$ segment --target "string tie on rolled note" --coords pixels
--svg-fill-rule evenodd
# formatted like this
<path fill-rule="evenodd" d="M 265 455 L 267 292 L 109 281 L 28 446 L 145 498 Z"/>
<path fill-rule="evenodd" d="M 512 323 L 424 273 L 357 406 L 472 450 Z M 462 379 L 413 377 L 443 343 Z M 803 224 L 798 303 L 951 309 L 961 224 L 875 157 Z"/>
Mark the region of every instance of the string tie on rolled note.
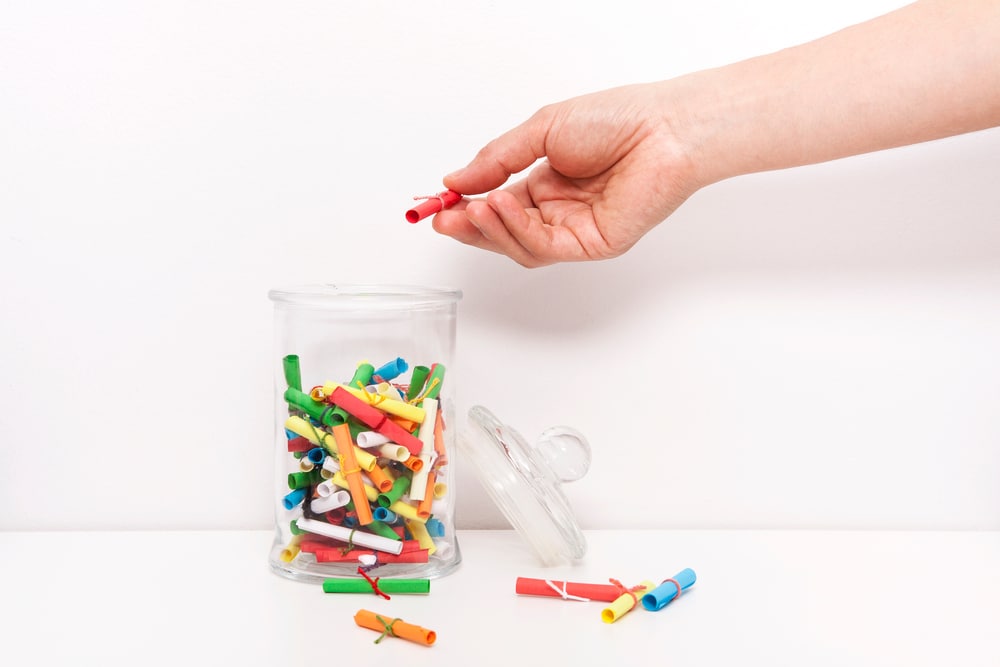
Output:
<path fill-rule="evenodd" d="M 374 407 L 378 406 L 382 402 L 388 398 L 385 396 L 377 392 L 373 393 L 367 391 L 364 385 L 359 381 L 357 385 L 368 403 Z"/>
<path fill-rule="evenodd" d="M 347 554 L 355 548 L 353 541 L 353 537 L 357 529 L 358 528 L 352 528 L 349 534 L 347 544 L 346 546 L 341 548 L 340 551 L 342 556 Z"/>
<path fill-rule="evenodd" d="M 661 585 L 668 583 L 672 583 L 676 586 L 677 592 L 674 599 L 676 599 L 680 597 L 683 591 L 682 587 L 679 582 L 672 578 L 667 578 L 669 579 L 664 579 L 661 583 Z"/>
<path fill-rule="evenodd" d="M 613 578 L 609 578 L 610 583 L 618 588 L 621 595 L 631 595 L 634 604 L 638 604 L 638 599 L 635 592 L 645 589 L 641 584 L 630 588 L 626 588 L 621 581 Z"/>
<path fill-rule="evenodd" d="M 395 623 L 402 620 L 398 618 L 393 619 L 392 621 L 387 623 L 385 619 L 379 615 L 375 615 L 375 618 L 383 625 L 384 629 L 382 633 L 373 643 L 378 644 L 386 636 L 396 636 L 392 628 Z"/>
<path fill-rule="evenodd" d="M 583 597 L 569 594 L 566 589 L 568 582 L 564 581 L 562 583 L 563 585 L 561 589 L 551 580 L 546 579 L 545 583 L 556 592 L 565 600 L 590 601 L 590 598 Z"/>
<path fill-rule="evenodd" d="M 325 424 L 329 413 L 336 409 L 336 406 L 331 404 L 322 412 L 319 420 L 321 424 Z"/>
<path fill-rule="evenodd" d="M 444 197 L 444 192 L 436 194 L 428 195 L 424 195 L 414 196 L 413 199 L 415 201 L 420 201 L 437 200 L 440 202 L 442 210 L 448 207 L 449 204 Z"/>
<path fill-rule="evenodd" d="M 412 404 L 416 404 L 422 402 L 431 391 L 441 382 L 440 378 L 433 378 L 419 395 L 408 401 L 408 403 Z"/>
<path fill-rule="evenodd" d="M 379 577 L 372 578 L 368 576 L 366 572 L 359 566 L 356 571 L 371 585 L 373 593 L 382 597 L 387 600 L 391 599 L 389 595 L 379 589 L 378 586 Z"/>

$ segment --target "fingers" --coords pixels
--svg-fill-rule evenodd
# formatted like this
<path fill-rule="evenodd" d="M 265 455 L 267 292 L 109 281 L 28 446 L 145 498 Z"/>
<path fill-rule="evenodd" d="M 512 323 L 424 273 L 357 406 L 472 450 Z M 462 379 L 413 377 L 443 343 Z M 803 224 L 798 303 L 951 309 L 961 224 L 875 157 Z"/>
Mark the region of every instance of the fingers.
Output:
<path fill-rule="evenodd" d="M 480 151 L 468 166 L 444 177 L 444 185 L 450 189 L 463 194 L 480 194 L 497 188 L 504 184 L 511 175 L 526 169 L 545 154 L 544 145 L 550 122 L 550 114 L 546 108 L 538 112 L 525 122 L 490 142 Z"/>
<path fill-rule="evenodd" d="M 575 261 L 591 259 L 573 232 L 569 228 L 544 223 L 537 209 L 525 207 L 514 194 L 503 190 L 490 193 L 486 200 L 473 200 L 465 202 L 463 209 L 452 209 L 440 212 L 434 219 L 433 224 L 435 230 L 468 245 L 505 255 L 527 268 L 535 268 L 562 261 Z"/>

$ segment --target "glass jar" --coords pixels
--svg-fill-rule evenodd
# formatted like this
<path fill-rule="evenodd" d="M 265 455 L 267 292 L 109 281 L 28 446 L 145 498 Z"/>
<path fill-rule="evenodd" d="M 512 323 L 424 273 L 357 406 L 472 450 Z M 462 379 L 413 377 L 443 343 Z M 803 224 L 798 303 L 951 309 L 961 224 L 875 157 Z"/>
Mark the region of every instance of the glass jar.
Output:
<path fill-rule="evenodd" d="M 459 565 L 461 557 L 454 526 L 454 480 L 456 375 L 454 366 L 457 307 L 462 292 L 452 289 L 390 285 L 321 285 L 272 290 L 269 295 L 275 306 L 275 536 L 268 561 L 273 571 L 293 579 L 314 582 L 330 577 L 357 576 L 373 567 L 377 576 L 431 578 L 447 574 Z"/>

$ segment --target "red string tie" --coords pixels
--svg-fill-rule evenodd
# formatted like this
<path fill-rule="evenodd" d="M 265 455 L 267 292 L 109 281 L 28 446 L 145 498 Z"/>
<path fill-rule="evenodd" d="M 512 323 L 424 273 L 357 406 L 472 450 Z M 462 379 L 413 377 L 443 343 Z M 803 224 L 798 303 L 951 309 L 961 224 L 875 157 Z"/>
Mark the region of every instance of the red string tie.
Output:
<path fill-rule="evenodd" d="M 371 578 L 359 565 L 357 571 L 371 586 L 374 594 L 378 595 L 388 600 L 391 599 L 389 595 L 379 589 L 378 586 L 379 577 Z"/>

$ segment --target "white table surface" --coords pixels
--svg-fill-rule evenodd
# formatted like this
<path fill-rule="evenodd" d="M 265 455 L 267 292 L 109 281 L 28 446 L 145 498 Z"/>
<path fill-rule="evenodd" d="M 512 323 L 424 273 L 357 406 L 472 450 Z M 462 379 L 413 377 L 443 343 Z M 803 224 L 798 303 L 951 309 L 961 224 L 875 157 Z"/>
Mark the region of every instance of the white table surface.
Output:
<path fill-rule="evenodd" d="M 270 572 L 266 560 L 272 534 L 265 531 L 206 532 L 0 533 L 0 655 L 5 665 L 414 665 L 659 664 L 674 665 L 1000 665 L 1000 532 L 643 531 L 588 531 L 589 553 L 581 564 L 541 569 L 514 533 L 507 531 L 459 531 L 464 563 L 453 575 L 432 581 L 429 596 L 329 595 L 316 585 L 288 581 Z M 517 575 L 600 583 L 614 576 L 630 586 L 645 578 L 661 581 L 687 566 L 697 571 L 698 583 L 659 613 L 637 609 L 612 625 L 599 620 L 603 603 L 519 596 L 513 592 Z M 375 645 L 377 633 L 354 626 L 353 614 L 362 607 L 435 630 L 438 642 L 429 648 L 391 637 Z"/>

